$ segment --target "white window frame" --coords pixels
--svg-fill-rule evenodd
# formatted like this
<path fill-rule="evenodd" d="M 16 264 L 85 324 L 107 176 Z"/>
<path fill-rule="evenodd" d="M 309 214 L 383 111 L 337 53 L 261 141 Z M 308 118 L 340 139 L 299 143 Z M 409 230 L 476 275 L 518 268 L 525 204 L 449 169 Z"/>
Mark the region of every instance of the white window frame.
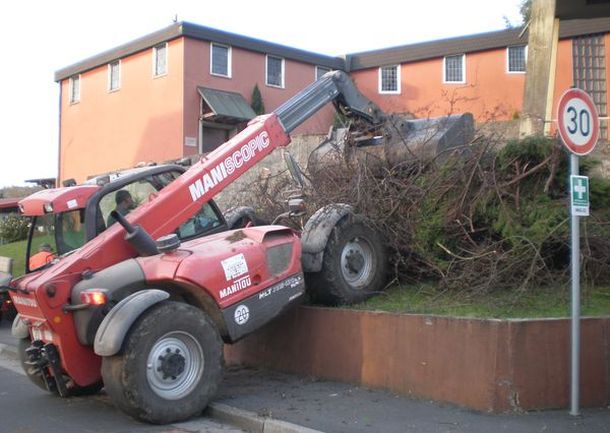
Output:
<path fill-rule="evenodd" d="M 265 61 L 265 82 L 266 86 L 271 87 L 284 89 L 285 87 L 285 59 L 282 57 L 266 54 Z M 272 57 L 276 59 L 280 59 L 281 61 L 281 85 L 271 84 L 268 81 L 269 76 L 268 73 L 268 63 L 269 57 Z"/>
<path fill-rule="evenodd" d="M 331 68 L 323 66 L 317 65 L 316 65 L 314 69 L 314 81 L 316 81 L 319 79 L 318 76 L 318 70 L 321 69 L 327 70 L 326 71 L 325 73 L 331 72 L 332 70 Z M 324 75 L 323 73 L 322 75 Z"/>
<path fill-rule="evenodd" d="M 121 86 L 121 68 L 122 70 L 121 60 L 119 59 L 108 63 L 108 81 L 107 88 L 108 92 L 114 92 L 120 90 Z M 112 65 L 114 64 L 118 64 L 118 83 L 116 88 L 112 88 Z"/>
<path fill-rule="evenodd" d="M 466 55 L 467 54 L 463 53 L 461 54 L 457 54 L 446 56 L 443 57 L 443 66 L 442 64 L 443 72 L 443 84 L 465 84 L 466 82 Z M 462 80 L 460 81 L 447 81 L 446 72 L 446 59 L 449 57 L 456 57 L 458 56 L 462 56 Z"/>
<path fill-rule="evenodd" d="M 522 44 L 520 45 L 515 45 L 507 46 L 506 51 L 506 73 L 511 74 L 525 74 L 527 70 L 528 47 L 528 45 L 526 44 Z M 512 48 L 516 48 L 518 47 L 524 47 L 525 66 L 525 70 L 523 71 L 510 71 L 509 56 L 509 49 Z"/>
<path fill-rule="evenodd" d="M 77 74 L 70 77 L 69 80 L 68 96 L 69 104 L 75 104 L 80 102 L 82 94 L 82 89 L 81 82 L 82 84 L 81 74 Z M 77 79 L 78 77 L 78 98 L 75 98 L 73 85 L 75 76 Z"/>
<path fill-rule="evenodd" d="M 153 52 L 152 57 L 152 74 L 153 78 L 165 77 L 168 73 L 169 65 L 169 51 L 168 44 L 166 41 L 165 43 L 157 44 L 152 48 Z M 157 73 L 157 55 L 159 47 L 163 45 L 164 46 L 165 52 L 165 72 L 160 74 Z"/>
<path fill-rule="evenodd" d="M 401 94 L 401 64 L 395 65 L 389 65 L 383 66 L 378 68 L 378 94 Z M 392 91 L 382 90 L 382 68 L 396 68 L 397 80 L 397 89 Z"/>
<path fill-rule="evenodd" d="M 228 45 L 212 42 L 210 44 L 210 67 L 209 69 L 210 75 L 226 78 L 232 78 L 232 46 Z M 217 73 L 213 72 L 213 46 L 221 47 L 223 48 L 227 48 L 228 52 L 227 53 L 227 75 Z"/>

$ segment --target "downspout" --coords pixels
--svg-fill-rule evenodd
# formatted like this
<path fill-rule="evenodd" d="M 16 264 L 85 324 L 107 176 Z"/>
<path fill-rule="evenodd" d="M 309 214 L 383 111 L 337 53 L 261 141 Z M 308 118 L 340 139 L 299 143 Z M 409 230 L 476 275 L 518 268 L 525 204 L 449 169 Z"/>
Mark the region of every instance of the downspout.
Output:
<path fill-rule="evenodd" d="M 56 183 L 55 187 L 60 187 L 61 161 L 61 142 L 62 120 L 62 84 L 63 80 L 59 82 L 59 111 L 58 109 L 59 114 L 58 119 L 59 119 L 58 132 L 58 153 L 57 172 Z"/>

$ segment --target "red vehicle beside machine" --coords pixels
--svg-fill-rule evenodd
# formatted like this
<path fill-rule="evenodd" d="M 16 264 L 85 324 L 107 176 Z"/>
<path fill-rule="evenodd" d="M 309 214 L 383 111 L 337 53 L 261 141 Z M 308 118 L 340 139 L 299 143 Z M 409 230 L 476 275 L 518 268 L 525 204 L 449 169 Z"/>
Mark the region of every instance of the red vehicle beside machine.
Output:
<path fill-rule="evenodd" d="M 13 335 L 19 338 L 19 352 L 27 375 L 36 385 L 62 396 L 95 393 L 103 386 L 116 405 L 138 419 L 155 423 L 166 423 L 185 419 L 204 410 L 222 377 L 222 343 L 232 343 L 254 331 L 302 299 L 305 292 L 304 272 L 310 273 L 321 289 L 328 287 L 327 300 L 334 303 L 359 301 L 384 287 L 387 260 L 380 238 L 346 205 L 329 206 L 314 214 L 300 233 L 280 225 L 232 228 L 242 215 L 223 216 L 211 198 L 272 151 L 290 144 L 289 133 L 331 100 L 343 112 L 381 127 L 387 116 L 359 93 L 347 75 L 341 72 L 331 72 L 302 91 L 271 114 L 257 117 L 240 133 L 187 169 L 176 164 L 129 170 L 118 175 L 97 178 L 83 185 L 41 191 L 19 202 L 23 214 L 32 218 L 28 246 L 28 259 L 44 242 L 51 245 L 55 258 L 38 269 L 28 269 L 25 275 L 11 281 L 6 275 L 0 282 L 7 288 L 19 314 L 13 324 Z M 136 209 L 124 207 L 128 196 Z"/>

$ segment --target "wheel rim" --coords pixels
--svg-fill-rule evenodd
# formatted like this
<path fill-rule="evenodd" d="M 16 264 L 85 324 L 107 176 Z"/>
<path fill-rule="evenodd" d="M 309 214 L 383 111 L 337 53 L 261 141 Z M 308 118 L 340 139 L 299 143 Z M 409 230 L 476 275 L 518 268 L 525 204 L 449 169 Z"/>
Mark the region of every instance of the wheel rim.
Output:
<path fill-rule="evenodd" d="M 342 275 L 346 282 L 355 289 L 359 289 L 371 281 L 374 269 L 374 257 L 372 247 L 368 240 L 361 237 L 357 237 L 347 242 L 344 247 L 341 254 L 341 269 Z"/>
<path fill-rule="evenodd" d="M 153 392 L 164 399 L 176 400 L 188 395 L 198 384 L 204 371 L 204 356 L 202 348 L 198 341 L 191 334 L 184 332 L 170 332 L 159 339 L 152 348 L 147 359 L 147 381 Z"/>

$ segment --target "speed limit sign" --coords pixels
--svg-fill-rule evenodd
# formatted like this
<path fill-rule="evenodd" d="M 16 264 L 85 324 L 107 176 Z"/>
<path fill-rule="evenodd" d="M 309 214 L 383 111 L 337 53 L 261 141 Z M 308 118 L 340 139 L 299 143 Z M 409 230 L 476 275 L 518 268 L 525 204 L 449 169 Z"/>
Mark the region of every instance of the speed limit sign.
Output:
<path fill-rule="evenodd" d="M 599 117 L 594 103 L 590 96 L 584 91 L 580 89 L 574 88 L 566 91 L 562 96 L 559 102 L 557 119 L 559 132 L 563 142 L 568 149 L 576 155 L 581 156 L 588 154 L 593 150 L 597 142 L 599 134 Z"/>

